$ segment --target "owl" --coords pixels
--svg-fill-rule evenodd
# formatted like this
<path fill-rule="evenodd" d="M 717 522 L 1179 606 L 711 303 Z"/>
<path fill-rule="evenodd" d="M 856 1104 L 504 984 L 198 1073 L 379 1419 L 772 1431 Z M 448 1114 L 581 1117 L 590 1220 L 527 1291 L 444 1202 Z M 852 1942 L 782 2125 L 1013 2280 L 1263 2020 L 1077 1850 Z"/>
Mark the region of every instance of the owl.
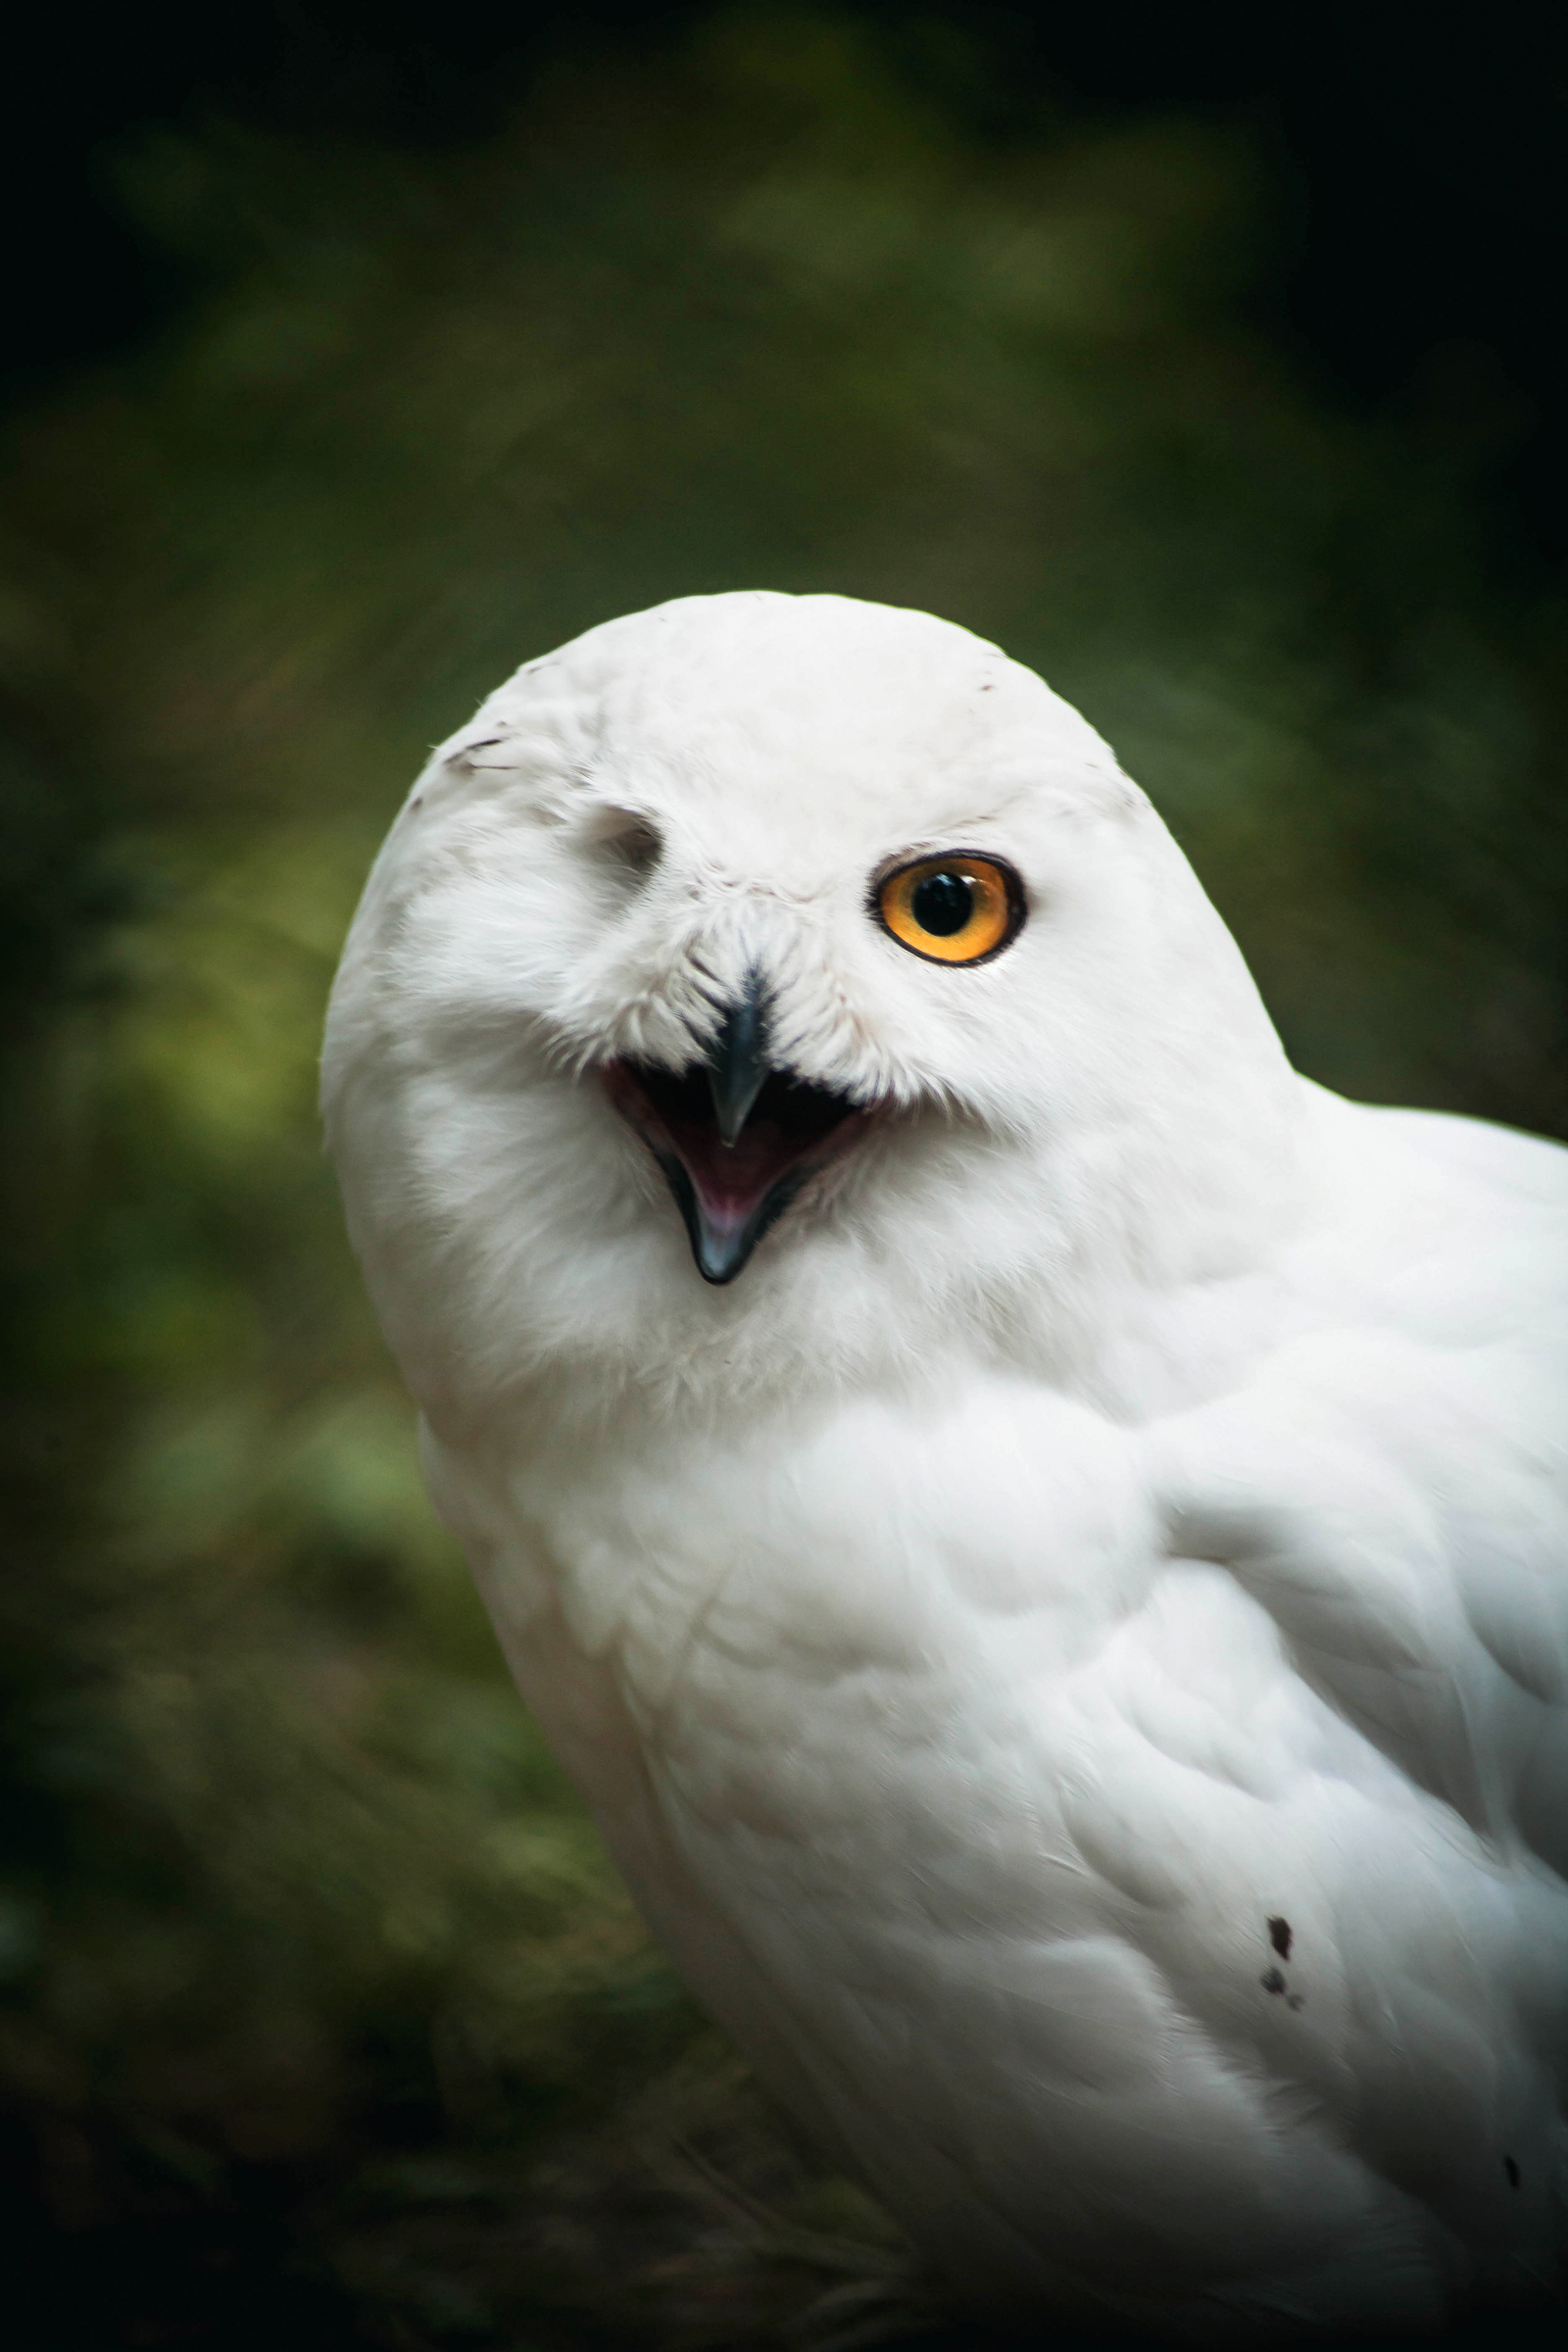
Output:
<path fill-rule="evenodd" d="M 1293 1073 L 1237 948 L 1152 806 L 1078 713 L 993 647 L 939 619 L 833 596 L 692 597 L 598 628 L 518 671 L 428 762 L 374 865 L 341 963 L 325 1036 L 324 1111 L 355 1250 L 420 1417 L 429 1491 L 463 1544 L 518 1684 L 677 1967 L 781 2099 L 880 2196 L 975 2307 L 1211 2344 L 1439 2323 L 1467 2306 L 1541 2306 L 1560 2290 L 1568 2226 L 1568 1153 L 1463 1119 L 1348 1103 Z"/>

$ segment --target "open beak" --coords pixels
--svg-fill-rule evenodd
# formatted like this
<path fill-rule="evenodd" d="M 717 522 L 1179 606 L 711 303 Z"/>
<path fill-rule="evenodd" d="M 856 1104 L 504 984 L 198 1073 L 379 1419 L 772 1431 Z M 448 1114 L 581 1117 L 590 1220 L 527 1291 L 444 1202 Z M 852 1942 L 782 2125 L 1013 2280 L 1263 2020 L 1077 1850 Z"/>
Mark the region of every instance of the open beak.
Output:
<path fill-rule="evenodd" d="M 759 1242 L 813 1173 L 866 1126 L 872 1113 L 847 1097 L 790 1075 L 769 1060 L 766 992 L 759 975 L 752 974 L 741 995 L 726 1006 L 706 1059 L 681 1073 L 626 1057 L 607 1064 L 603 1075 L 615 1107 L 646 1142 L 663 1172 L 688 1233 L 697 1268 L 707 1281 L 722 1286 L 739 1274 Z"/>

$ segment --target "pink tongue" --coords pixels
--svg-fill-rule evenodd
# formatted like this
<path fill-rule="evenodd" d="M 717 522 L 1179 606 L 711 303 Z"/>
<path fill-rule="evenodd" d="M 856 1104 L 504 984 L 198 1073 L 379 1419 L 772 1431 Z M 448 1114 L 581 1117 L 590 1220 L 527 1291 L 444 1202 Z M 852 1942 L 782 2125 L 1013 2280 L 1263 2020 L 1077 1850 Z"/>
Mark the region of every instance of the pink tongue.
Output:
<path fill-rule="evenodd" d="M 715 1136 L 682 1126 L 671 1135 L 690 1176 L 704 1216 L 717 1231 L 728 1234 L 746 1223 L 777 1177 L 800 1156 L 799 1151 L 789 1148 L 771 1121 L 745 1129 L 732 1149 L 725 1149 Z"/>

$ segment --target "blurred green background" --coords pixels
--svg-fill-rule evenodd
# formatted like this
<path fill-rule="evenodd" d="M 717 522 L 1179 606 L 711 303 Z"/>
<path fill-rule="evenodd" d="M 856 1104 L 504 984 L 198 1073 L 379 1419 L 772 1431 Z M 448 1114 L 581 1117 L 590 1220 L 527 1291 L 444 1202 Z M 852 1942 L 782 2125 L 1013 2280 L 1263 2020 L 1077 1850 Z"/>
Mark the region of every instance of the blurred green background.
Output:
<path fill-rule="evenodd" d="M 648 1942 L 502 1672 L 485 1623 L 416 1484 L 410 1410 L 368 1321 L 318 1146 L 313 1076 L 324 992 L 366 864 L 424 752 L 520 661 L 608 615 L 678 594 L 759 584 L 925 606 L 998 640 L 1081 705 L 1157 800 L 1244 945 L 1298 1064 L 1332 1086 L 1565 1132 L 1563 651 L 1560 570 L 1512 545 L 1491 489 L 1518 406 L 1465 347 L 1401 410 L 1344 398 L 1269 306 L 1291 251 L 1294 182 L 1276 141 L 1235 109 L 1018 93 L 983 25 L 741 6 L 548 43 L 439 138 L 252 121 L 216 103 L 121 138 L 104 167 L 113 203 L 174 291 L 146 331 L 57 368 L 11 404 L 0 533 L 0 843 L 7 1521 L 0 2059 L 15 2348 L 845 2344 L 918 2319 L 921 2291 L 891 2232 L 770 2119 Z"/>

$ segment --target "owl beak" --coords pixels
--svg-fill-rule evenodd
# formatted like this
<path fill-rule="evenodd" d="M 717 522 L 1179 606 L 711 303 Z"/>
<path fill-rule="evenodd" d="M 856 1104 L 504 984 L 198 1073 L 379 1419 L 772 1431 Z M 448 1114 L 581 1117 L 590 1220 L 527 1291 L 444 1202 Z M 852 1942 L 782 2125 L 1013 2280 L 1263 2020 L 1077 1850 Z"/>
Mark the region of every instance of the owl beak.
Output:
<path fill-rule="evenodd" d="M 619 1056 L 604 1066 L 604 1080 L 612 1103 L 654 1153 L 684 1222 L 698 1271 L 710 1284 L 726 1285 L 743 1270 L 758 1243 L 793 1201 L 810 1176 L 865 1128 L 871 1109 L 774 1065 L 768 1055 L 767 991 L 755 973 L 723 1010 L 705 1060 L 681 1072 Z"/>
<path fill-rule="evenodd" d="M 707 1062 L 708 1081 L 720 1142 L 726 1151 L 733 1151 L 771 1068 L 766 1050 L 766 996 L 760 973 L 749 973 L 742 994 L 725 1008 Z"/>

